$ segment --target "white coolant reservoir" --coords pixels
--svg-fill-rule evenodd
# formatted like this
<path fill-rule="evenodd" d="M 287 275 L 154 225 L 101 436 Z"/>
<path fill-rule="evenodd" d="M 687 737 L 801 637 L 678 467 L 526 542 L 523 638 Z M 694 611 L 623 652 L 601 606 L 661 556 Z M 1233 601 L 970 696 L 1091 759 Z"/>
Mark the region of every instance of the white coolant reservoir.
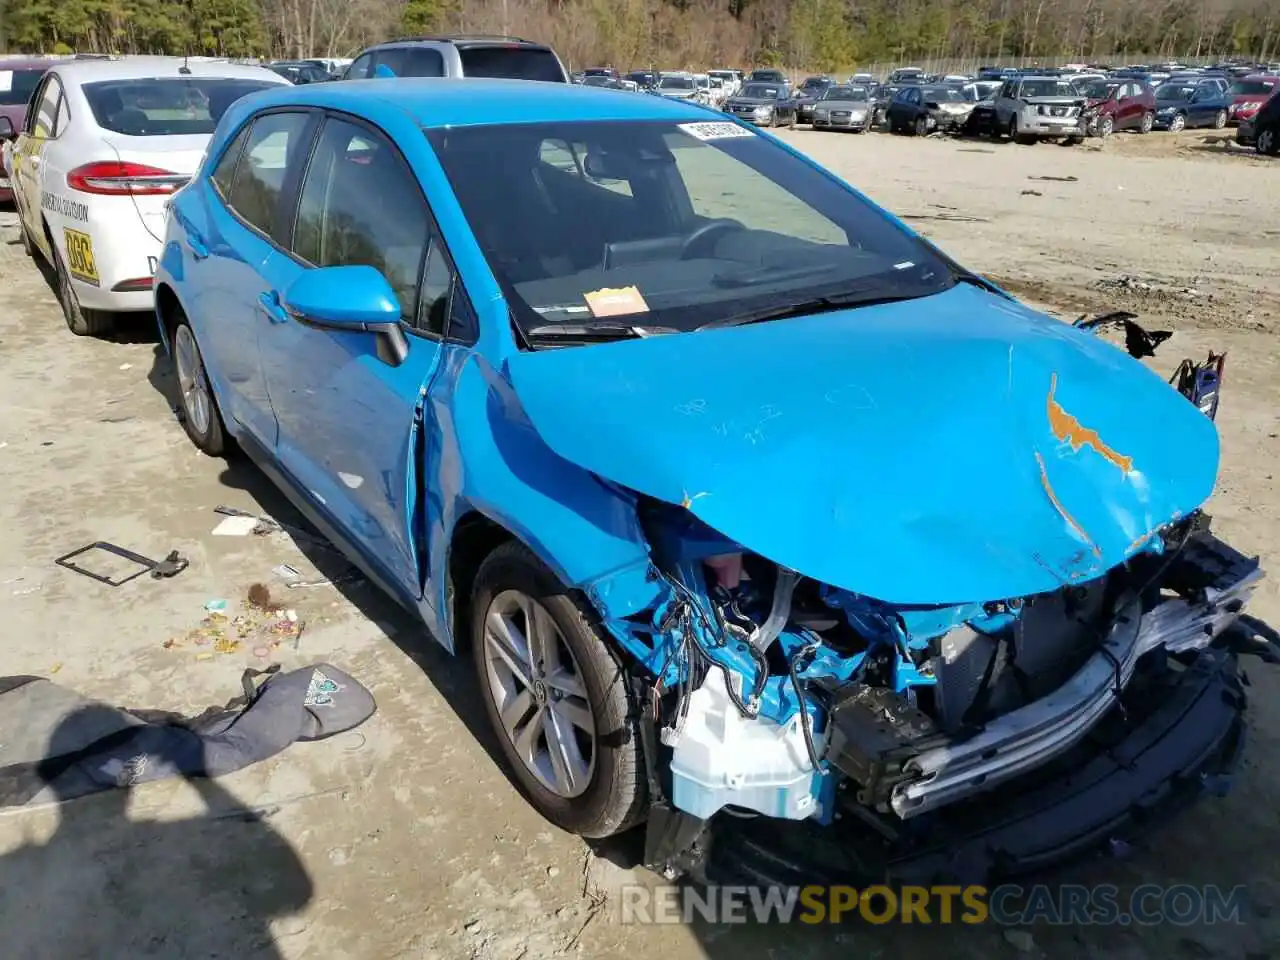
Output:
<path fill-rule="evenodd" d="M 705 819 L 729 804 L 772 817 L 799 820 L 815 814 L 819 774 L 810 761 L 798 712 L 785 726 L 764 718 L 744 718 L 729 698 L 724 671 L 713 667 L 700 687 L 691 694 L 684 724 L 675 739 L 672 763 L 673 804 L 681 810 Z M 812 734 L 819 756 L 825 746 L 825 732 Z"/>

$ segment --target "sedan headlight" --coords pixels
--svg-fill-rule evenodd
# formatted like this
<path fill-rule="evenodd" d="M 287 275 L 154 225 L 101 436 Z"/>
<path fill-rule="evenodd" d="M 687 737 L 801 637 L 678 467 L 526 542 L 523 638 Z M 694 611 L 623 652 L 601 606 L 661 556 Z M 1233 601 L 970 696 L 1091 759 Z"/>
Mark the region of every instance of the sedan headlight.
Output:
<path fill-rule="evenodd" d="M 755 113 L 758 115 L 766 115 L 774 109 L 771 105 L 758 105 L 755 109 Z"/>
<path fill-rule="evenodd" d="M 1241 105 L 1240 110 L 1259 110 L 1262 105 L 1262 101 L 1250 101 Z"/>

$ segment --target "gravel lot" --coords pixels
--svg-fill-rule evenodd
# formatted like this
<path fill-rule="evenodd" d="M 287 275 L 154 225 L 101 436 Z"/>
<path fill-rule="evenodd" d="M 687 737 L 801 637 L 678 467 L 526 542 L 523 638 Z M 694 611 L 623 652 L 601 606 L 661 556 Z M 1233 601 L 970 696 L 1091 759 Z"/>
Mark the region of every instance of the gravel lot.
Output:
<path fill-rule="evenodd" d="M 1280 954 L 1280 832 L 1272 800 L 1280 791 L 1280 673 L 1254 666 L 1249 757 L 1228 798 L 1202 802 L 1124 860 L 1090 861 L 1051 879 L 1083 882 L 1248 885 L 1248 910 L 1240 925 L 1031 929 L 1031 941 L 998 930 L 848 925 L 823 929 L 624 925 L 617 911 L 621 884 L 658 882 L 626 867 L 625 849 L 596 850 L 546 825 L 520 800 L 500 770 L 473 695 L 468 663 L 451 661 L 369 587 L 358 583 L 283 592 L 308 626 L 298 648 L 275 651 L 286 667 L 329 658 L 375 691 L 380 712 L 356 733 L 301 746 L 216 784 L 158 783 L 126 795 L 0 815 L 0 924 L 8 956 L 458 957 L 513 960 L 558 956 L 875 958 L 1041 954 L 1053 957 L 1262 958 Z M 344 566 L 321 550 L 286 537 L 211 537 L 219 503 L 291 519 L 283 500 L 247 463 L 214 461 L 195 453 L 170 412 L 166 367 L 145 317 L 110 341 L 77 340 L 66 331 L 43 275 L 22 254 L 12 210 L 0 210 L 0 558 L 0 674 L 36 673 L 116 704 L 194 712 L 237 696 L 242 669 L 265 664 L 248 649 L 210 655 L 186 639 L 212 598 L 238 602 L 279 563 L 334 574 Z M 1280 164 L 1234 154 L 1205 134 L 1126 136 L 1075 148 L 800 131 L 781 135 L 914 224 L 964 263 L 1065 317 L 1112 306 L 1136 310 L 1153 326 L 1176 330 L 1155 365 L 1164 371 L 1213 347 L 1230 351 L 1222 410 L 1223 470 L 1210 511 L 1234 544 L 1280 570 L 1280 356 L 1276 251 L 1280 246 Z M 100 538 L 158 557 L 177 547 L 193 564 L 173 581 L 140 579 L 114 590 L 55 566 L 52 558 Z M 1263 583 L 1252 612 L 1280 623 L 1280 579 Z"/>

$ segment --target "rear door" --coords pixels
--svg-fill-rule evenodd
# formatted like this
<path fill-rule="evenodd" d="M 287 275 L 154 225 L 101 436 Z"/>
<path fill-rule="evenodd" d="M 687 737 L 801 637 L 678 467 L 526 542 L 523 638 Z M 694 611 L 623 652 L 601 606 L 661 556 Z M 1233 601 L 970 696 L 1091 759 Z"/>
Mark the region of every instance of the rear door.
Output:
<path fill-rule="evenodd" d="M 52 251 L 48 244 L 42 220 L 42 201 L 47 148 L 55 137 L 58 110 L 62 99 L 62 86 L 56 75 L 48 73 L 34 93 L 28 108 L 22 132 L 14 146 L 12 154 L 13 186 L 19 214 L 31 238 L 47 258 L 52 258 Z"/>
<path fill-rule="evenodd" d="M 289 227 L 283 199 L 289 166 L 305 157 L 318 114 L 293 108 L 262 113 L 248 122 L 218 163 L 206 196 L 208 214 L 205 225 L 183 224 L 192 254 L 190 287 L 199 290 L 199 302 L 190 309 L 205 322 L 197 331 L 204 351 L 213 354 L 210 365 L 224 377 L 223 413 L 231 417 L 264 449 L 274 449 L 278 431 L 259 354 L 273 326 L 281 322 L 282 312 L 275 300 L 274 279 L 289 256 L 280 249 Z"/>
<path fill-rule="evenodd" d="M 367 264 L 381 271 L 399 297 L 409 348 L 404 361 L 395 367 L 379 356 L 377 339 L 373 334 L 319 329 L 301 324 L 289 316 L 264 328 L 261 341 L 268 388 L 279 425 L 277 460 L 375 563 L 394 586 L 415 599 L 422 596 L 414 522 L 421 439 L 424 394 L 439 360 L 446 319 L 454 305 L 455 273 L 450 256 L 436 236 L 429 207 L 415 175 L 390 139 L 378 129 L 348 117 L 326 117 L 299 188 L 289 254 L 272 265 L 273 295 L 284 297 L 290 283 L 306 270 L 329 266 Z"/>

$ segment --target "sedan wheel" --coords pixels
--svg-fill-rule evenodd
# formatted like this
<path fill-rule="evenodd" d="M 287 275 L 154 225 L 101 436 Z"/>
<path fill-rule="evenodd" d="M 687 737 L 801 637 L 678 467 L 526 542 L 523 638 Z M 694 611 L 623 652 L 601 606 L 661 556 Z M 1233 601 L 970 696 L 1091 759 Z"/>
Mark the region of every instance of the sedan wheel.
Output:
<path fill-rule="evenodd" d="M 184 319 L 176 327 L 173 337 L 173 349 L 180 408 L 185 431 L 195 446 L 203 452 L 212 456 L 220 456 L 225 452 L 227 444 L 221 419 L 197 342 L 191 327 Z"/>
<path fill-rule="evenodd" d="M 71 276 L 55 243 L 50 239 L 49 241 L 53 256 L 53 264 L 58 286 L 58 298 L 68 329 L 77 336 L 100 336 L 110 331 L 114 325 L 112 316 L 106 313 L 82 308 L 74 288 Z"/>
<path fill-rule="evenodd" d="M 926 136 L 928 132 L 928 122 L 926 118 L 922 116 L 918 116 L 915 121 L 914 130 L 915 135 L 920 136 Z"/>
<path fill-rule="evenodd" d="M 1150 133 L 1154 125 L 1154 113 L 1148 111 L 1143 114 L 1139 130 L 1140 134 L 1146 134 Z"/>
<path fill-rule="evenodd" d="M 1114 120 L 1111 116 L 1107 115 L 1099 118 L 1096 124 L 1096 130 L 1098 138 L 1108 138 L 1114 131 Z"/>
<path fill-rule="evenodd" d="M 1278 143 L 1275 133 L 1272 129 L 1265 129 L 1257 133 L 1255 145 L 1257 154 L 1268 155 L 1273 155 L 1280 151 L 1280 143 Z"/>
<path fill-rule="evenodd" d="M 587 610 L 523 544 L 510 542 L 496 549 L 483 563 L 476 577 L 470 608 L 473 655 L 487 713 L 515 779 L 531 803 L 546 818 L 566 830 L 588 837 L 605 837 L 629 828 L 643 815 L 647 805 L 647 789 L 639 735 L 626 684 L 626 672 Z"/>
<path fill-rule="evenodd" d="M 1215 116 L 1213 125 L 1213 129 L 1218 130 L 1224 129 L 1228 121 L 1228 115 L 1226 110 L 1220 110 Z"/>
<path fill-rule="evenodd" d="M 1186 127 L 1186 119 L 1184 115 L 1179 113 L 1172 118 L 1169 123 L 1169 128 L 1170 132 L 1180 132 Z"/>

